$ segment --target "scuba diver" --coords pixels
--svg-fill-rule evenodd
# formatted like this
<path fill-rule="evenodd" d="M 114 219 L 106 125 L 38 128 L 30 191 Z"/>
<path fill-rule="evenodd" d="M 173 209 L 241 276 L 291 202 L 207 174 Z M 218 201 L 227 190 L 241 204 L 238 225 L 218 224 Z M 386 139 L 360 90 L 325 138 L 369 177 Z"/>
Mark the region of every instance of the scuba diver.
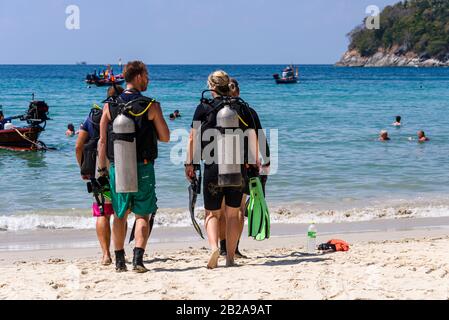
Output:
<path fill-rule="evenodd" d="M 100 125 L 99 156 L 99 173 L 104 176 L 108 176 L 107 159 L 111 162 L 109 172 L 112 202 L 115 214 L 113 224 L 113 239 L 115 251 L 116 272 L 127 272 L 124 248 L 127 228 L 127 218 L 130 212 L 134 213 L 136 218 L 135 227 L 135 245 L 133 259 L 133 271 L 143 273 L 148 271 L 143 263 L 143 258 L 157 209 L 157 201 L 155 189 L 155 180 L 154 163 L 158 155 L 158 142 L 169 142 L 170 134 L 167 124 L 163 116 L 160 103 L 154 99 L 145 97 L 140 93 L 147 90 L 149 82 L 149 75 L 146 65 L 140 61 L 134 61 L 127 64 L 124 71 L 124 76 L 127 83 L 127 89 L 114 101 L 109 101 L 105 104 Z"/>
<path fill-rule="evenodd" d="M 222 147 L 228 145 L 226 139 L 239 139 L 240 135 L 228 134 L 229 129 L 234 132 L 239 131 L 248 135 L 248 142 L 249 148 L 243 151 L 245 158 L 255 160 L 247 162 L 255 162 L 257 150 L 254 146 L 256 142 L 255 126 L 247 105 L 241 98 L 232 98 L 231 93 L 235 89 L 227 73 L 223 71 L 216 71 L 208 77 L 208 90 L 203 93 L 203 97 L 194 114 L 190 136 L 187 148 L 187 158 L 185 169 L 186 178 L 191 182 L 198 178 L 195 171 L 201 160 L 205 162 L 204 166 L 203 189 L 204 205 L 206 213 L 205 226 L 209 242 L 212 252 L 207 265 L 207 269 L 215 269 L 218 265 L 218 261 L 220 256 L 219 243 L 220 216 L 222 215 L 222 203 L 224 202 L 224 213 L 226 220 L 226 233 L 227 249 L 226 266 L 230 267 L 234 266 L 235 253 L 242 230 L 239 214 L 243 196 L 242 189 L 242 168 L 245 161 L 242 157 L 242 150 L 233 149 L 229 150 Z M 205 99 L 204 94 L 210 90 L 213 99 Z M 232 163 L 227 157 L 230 153 L 232 157 Z"/>
<path fill-rule="evenodd" d="M 265 150 L 265 152 L 261 152 L 263 159 L 263 166 L 258 161 L 256 173 L 253 172 L 255 168 L 245 167 L 244 174 L 245 183 L 244 184 L 243 196 L 240 209 L 239 218 L 241 229 L 240 238 L 243 232 L 245 222 L 244 221 L 246 210 L 247 198 L 250 194 L 249 185 L 250 176 L 255 175 L 260 175 L 262 182 L 264 194 L 265 192 L 265 185 L 267 180 L 267 176 L 269 172 L 270 164 L 269 160 L 270 154 L 268 142 L 264 132 L 257 112 L 252 107 L 248 107 L 251 114 L 252 119 L 254 119 L 259 146 L 259 150 Z M 220 218 L 220 256 L 227 256 L 226 241 L 226 220 L 223 214 Z M 231 78 L 230 81 L 234 88 L 231 93 L 231 96 L 236 97 L 240 97 L 240 87 L 238 82 L 235 78 Z M 247 258 L 239 250 L 239 243 L 238 241 L 235 253 L 237 258 Z M 265 149 L 262 148 L 261 143 L 265 143 Z"/>
<path fill-rule="evenodd" d="M 83 180 L 95 181 L 97 169 L 98 141 L 100 137 L 100 122 L 102 115 L 101 107 L 95 106 L 91 110 L 85 121 L 81 126 L 76 144 L 76 158 L 81 170 L 81 176 Z M 97 218 L 96 223 L 96 231 L 103 255 L 101 264 L 104 266 L 110 265 L 112 262 L 110 251 L 111 233 L 110 222 L 110 218 L 114 213 L 111 202 L 104 199 L 104 194 L 99 195 L 94 192 L 94 196 L 97 201 L 92 204 L 93 217 Z M 107 94 L 107 99 L 111 99 L 123 92 L 123 88 L 117 86 L 116 88 L 110 87 Z M 97 182 L 93 181 L 94 185 Z"/>

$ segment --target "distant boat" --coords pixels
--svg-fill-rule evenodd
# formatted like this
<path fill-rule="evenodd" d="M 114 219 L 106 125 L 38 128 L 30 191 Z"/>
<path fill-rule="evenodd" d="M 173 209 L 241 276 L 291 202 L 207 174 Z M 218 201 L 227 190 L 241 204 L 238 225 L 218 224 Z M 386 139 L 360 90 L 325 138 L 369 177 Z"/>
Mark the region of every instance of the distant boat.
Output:
<path fill-rule="evenodd" d="M 80 62 L 76 62 L 76 65 L 87 65 L 87 62 L 86 61 L 82 61 Z"/>
<path fill-rule="evenodd" d="M 277 84 L 293 84 L 298 83 L 299 79 L 299 72 L 297 66 L 296 69 L 296 75 L 295 72 L 295 68 L 293 65 L 289 65 L 291 66 L 286 67 L 282 73 L 282 77 L 278 74 L 274 74 L 273 76 Z"/>
<path fill-rule="evenodd" d="M 123 72 L 122 61 L 123 60 L 119 59 L 120 74 L 114 75 L 113 68 L 112 70 L 111 65 L 107 65 L 107 69 L 104 69 L 97 74 L 97 70 L 91 73 L 86 76 L 85 81 L 88 85 L 95 85 L 99 87 L 118 85 L 121 85 L 125 83 Z"/>
<path fill-rule="evenodd" d="M 125 81 L 123 74 L 120 74 L 116 76 L 114 76 L 114 79 L 108 78 L 106 79 L 97 75 L 98 74 L 95 73 L 91 74 L 87 74 L 85 82 L 90 85 L 95 85 L 99 87 L 110 86 L 114 85 L 114 84 L 118 85 L 122 85 Z"/>

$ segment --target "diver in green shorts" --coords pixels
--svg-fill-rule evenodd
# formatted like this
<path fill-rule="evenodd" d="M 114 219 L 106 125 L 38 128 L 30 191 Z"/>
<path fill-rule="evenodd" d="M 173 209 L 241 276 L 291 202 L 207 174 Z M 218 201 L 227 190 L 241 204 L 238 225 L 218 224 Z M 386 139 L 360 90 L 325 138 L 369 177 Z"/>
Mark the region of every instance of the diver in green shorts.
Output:
<path fill-rule="evenodd" d="M 127 271 L 124 246 L 126 235 L 126 223 L 129 212 L 133 212 L 136 216 L 135 231 L 135 244 L 133 260 L 133 270 L 140 273 L 148 271 L 143 264 L 143 257 L 150 233 L 150 227 L 157 209 L 157 200 L 155 190 L 156 179 L 155 181 L 154 163 L 158 154 L 157 142 L 168 142 L 170 138 L 170 133 L 162 112 L 160 103 L 150 98 L 145 97 L 140 93 L 147 90 L 149 82 L 149 75 L 146 65 L 139 61 L 128 62 L 123 73 L 127 84 L 127 88 L 116 100 L 110 102 L 105 105 L 100 125 L 99 158 L 100 173 L 107 176 L 106 158 L 108 158 L 111 164 L 109 172 L 111 187 L 112 204 L 115 212 L 113 227 L 113 240 L 115 249 L 116 269 L 119 272 Z M 117 123 L 119 119 L 131 124 L 133 133 L 127 133 L 119 132 Z M 135 185 L 131 190 L 129 185 Z M 127 146 L 127 153 L 123 146 Z"/>

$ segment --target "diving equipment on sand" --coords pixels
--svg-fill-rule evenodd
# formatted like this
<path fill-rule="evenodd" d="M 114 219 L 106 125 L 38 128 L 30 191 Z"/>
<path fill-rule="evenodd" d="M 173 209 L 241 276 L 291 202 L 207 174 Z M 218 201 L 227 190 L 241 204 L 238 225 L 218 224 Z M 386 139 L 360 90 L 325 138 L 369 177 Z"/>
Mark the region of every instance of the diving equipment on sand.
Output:
<path fill-rule="evenodd" d="M 201 183 L 202 179 L 201 172 L 201 167 L 198 165 L 196 165 L 195 168 L 196 173 L 194 178 L 192 178 L 191 184 L 188 189 L 189 191 L 189 207 L 191 219 L 193 225 L 196 231 L 200 236 L 203 240 L 205 238 L 204 237 L 200 227 L 195 218 L 195 209 L 197 198 L 198 195 L 201 194 Z"/>
<path fill-rule="evenodd" d="M 261 241 L 270 238 L 270 215 L 269 211 L 264 195 L 263 191 L 262 184 L 259 177 L 255 177 L 250 179 L 249 185 L 250 191 L 250 199 L 247 206 L 248 216 L 248 236 L 253 238 L 258 241 Z"/>
<path fill-rule="evenodd" d="M 116 193 L 131 193 L 138 192 L 137 158 L 136 135 L 135 123 L 130 117 L 122 113 L 116 117 L 113 123 L 114 141 L 114 157 L 116 189 Z"/>
<path fill-rule="evenodd" d="M 216 120 L 217 122 L 217 128 L 219 129 L 220 133 L 217 140 L 218 166 L 219 170 L 218 183 L 218 187 L 240 187 L 242 184 L 242 178 L 240 156 L 240 138 L 239 134 L 234 132 L 235 130 L 239 129 L 239 116 L 236 110 L 231 107 L 231 101 L 227 101 L 222 109 L 218 112 Z"/>

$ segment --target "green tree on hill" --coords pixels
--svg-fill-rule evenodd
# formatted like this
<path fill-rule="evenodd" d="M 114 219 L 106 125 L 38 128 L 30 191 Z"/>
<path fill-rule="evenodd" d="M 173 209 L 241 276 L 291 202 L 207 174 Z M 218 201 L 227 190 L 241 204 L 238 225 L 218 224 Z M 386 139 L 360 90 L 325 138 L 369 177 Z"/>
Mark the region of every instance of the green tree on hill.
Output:
<path fill-rule="evenodd" d="M 388 50 L 397 45 L 399 48 L 396 54 L 404 54 L 408 52 L 413 52 L 422 57 L 435 58 L 441 60 L 449 60 L 449 0 L 410 0 L 408 1 L 402 1 L 394 5 L 386 7 L 380 14 L 380 30 L 369 30 L 365 28 L 365 23 L 357 27 L 348 34 L 350 41 L 349 50 L 356 50 L 363 56 L 370 56 L 376 53 L 380 48 Z"/>

